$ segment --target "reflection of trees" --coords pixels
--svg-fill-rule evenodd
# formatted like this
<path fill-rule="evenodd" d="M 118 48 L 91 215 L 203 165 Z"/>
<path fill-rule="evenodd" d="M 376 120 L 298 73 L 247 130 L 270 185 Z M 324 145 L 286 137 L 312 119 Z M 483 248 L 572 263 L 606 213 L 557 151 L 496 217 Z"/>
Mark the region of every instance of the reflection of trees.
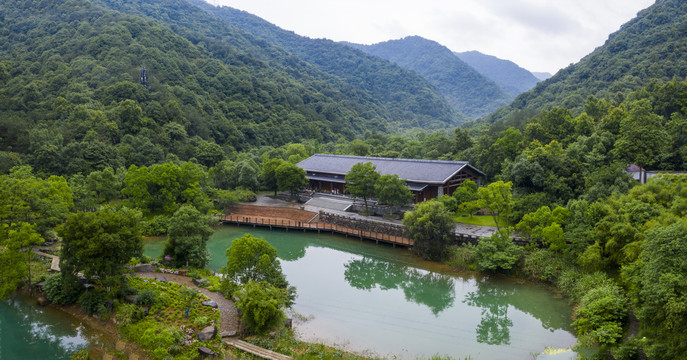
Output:
<path fill-rule="evenodd" d="M 510 344 L 510 328 L 514 324 L 508 317 L 509 298 L 515 290 L 511 288 L 509 289 L 497 286 L 485 280 L 482 280 L 477 283 L 477 290 L 467 294 L 464 302 L 469 305 L 481 308 L 482 317 L 480 323 L 476 328 L 478 342 L 493 345 Z"/>
<path fill-rule="evenodd" d="M 285 261 L 296 261 L 304 257 L 306 253 L 306 248 L 311 245 L 306 241 L 270 241 L 270 244 L 277 249 L 277 253 L 279 258 Z"/>
<path fill-rule="evenodd" d="M 424 273 L 401 264 L 394 263 L 367 257 L 361 259 L 349 261 L 345 266 L 345 278 L 351 286 L 364 290 L 370 290 L 378 286 L 381 290 L 402 289 L 405 295 L 406 300 L 428 306 L 435 316 L 452 305 L 455 298 L 454 283 L 450 276 L 434 273 Z"/>

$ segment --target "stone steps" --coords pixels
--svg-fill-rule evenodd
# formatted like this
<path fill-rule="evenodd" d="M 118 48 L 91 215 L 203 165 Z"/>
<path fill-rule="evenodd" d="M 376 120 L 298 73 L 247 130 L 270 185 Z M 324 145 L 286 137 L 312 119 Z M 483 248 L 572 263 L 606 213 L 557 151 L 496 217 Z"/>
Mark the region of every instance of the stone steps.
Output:
<path fill-rule="evenodd" d="M 237 339 L 225 339 L 222 341 L 229 345 L 238 349 L 268 360 L 292 360 L 293 358 L 289 356 L 277 353 L 273 351 L 265 349 L 241 340 Z"/>

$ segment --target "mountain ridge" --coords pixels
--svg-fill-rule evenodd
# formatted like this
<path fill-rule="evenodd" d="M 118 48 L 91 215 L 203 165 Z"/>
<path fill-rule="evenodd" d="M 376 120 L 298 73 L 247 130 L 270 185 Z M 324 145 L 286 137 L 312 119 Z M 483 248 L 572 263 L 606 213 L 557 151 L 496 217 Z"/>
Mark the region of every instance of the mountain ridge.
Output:
<path fill-rule="evenodd" d="M 676 0 L 658 0 L 655 4 L 639 12 L 637 16 L 625 24 L 617 31 L 609 35 L 605 43 L 583 58 L 577 63 L 560 70 L 550 78 L 537 84 L 534 88 L 520 95 L 511 103 L 499 109 L 482 120 L 487 123 L 503 122 L 515 124 L 528 116 L 533 116 L 554 106 L 562 106 L 571 109 L 575 115 L 581 113 L 586 99 L 592 95 L 598 98 L 611 98 L 637 90 L 654 79 L 665 81 L 684 79 L 687 75 L 687 43 L 683 40 L 687 33 L 687 3 Z"/>
<path fill-rule="evenodd" d="M 416 120 L 427 123 L 436 122 L 445 124 L 456 125 L 465 120 L 464 115 L 454 109 L 435 88 L 432 84 L 420 76 L 397 65 L 327 39 L 312 39 L 298 35 L 292 31 L 285 30 L 254 15 L 244 11 L 225 6 L 215 6 L 202 0 L 187 0 L 192 4 L 230 25 L 266 41 L 277 45 L 328 74 L 338 77 L 352 86 L 357 86 L 367 91 L 375 98 L 382 99 L 393 117 L 406 116 L 410 112 L 418 114 Z"/>
<path fill-rule="evenodd" d="M 540 80 L 531 72 L 521 67 L 515 63 L 509 60 L 502 59 L 473 50 L 464 52 L 454 52 L 455 55 L 486 77 L 493 81 L 514 98 L 521 93 L 530 89 L 536 85 Z"/>
<path fill-rule="evenodd" d="M 396 63 L 406 68 L 414 71 L 426 78 L 439 89 L 453 106 L 472 119 L 486 115 L 500 106 L 507 104 L 512 98 L 493 81 L 487 78 L 456 56 L 446 47 L 434 41 L 417 36 L 410 36 L 397 40 L 391 40 L 372 45 L 348 44 L 356 48 Z"/>

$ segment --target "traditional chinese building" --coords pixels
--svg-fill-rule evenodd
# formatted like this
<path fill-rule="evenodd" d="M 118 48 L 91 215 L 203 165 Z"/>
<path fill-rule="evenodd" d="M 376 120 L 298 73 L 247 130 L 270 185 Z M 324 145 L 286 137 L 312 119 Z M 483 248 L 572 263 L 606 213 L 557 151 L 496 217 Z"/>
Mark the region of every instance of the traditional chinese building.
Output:
<path fill-rule="evenodd" d="M 406 180 L 406 183 L 415 196 L 415 202 L 421 202 L 445 194 L 451 195 L 460 184 L 466 179 L 470 179 L 479 184 L 480 177 L 486 174 L 465 161 L 454 161 L 403 159 L 338 155 L 322 154 L 316 154 L 296 164 L 305 170 L 309 182 L 308 186 L 311 190 L 334 193 L 345 193 L 345 176 L 355 164 L 369 162 L 376 166 L 376 171 L 383 175 L 390 174 Z"/>

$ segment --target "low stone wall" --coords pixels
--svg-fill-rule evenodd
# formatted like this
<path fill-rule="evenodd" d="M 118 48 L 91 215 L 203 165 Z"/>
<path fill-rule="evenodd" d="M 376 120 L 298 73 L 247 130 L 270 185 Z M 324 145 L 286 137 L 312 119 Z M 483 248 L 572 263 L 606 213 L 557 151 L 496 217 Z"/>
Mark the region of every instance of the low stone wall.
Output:
<path fill-rule="evenodd" d="M 375 215 L 381 216 L 388 215 L 390 211 L 388 206 L 380 205 L 368 204 L 368 208 L 367 208 L 369 212 Z M 364 203 L 360 203 L 356 202 L 347 211 L 359 213 L 365 210 L 365 206 Z M 395 214 L 402 213 L 406 208 L 396 206 L 392 206 L 391 213 Z"/>

